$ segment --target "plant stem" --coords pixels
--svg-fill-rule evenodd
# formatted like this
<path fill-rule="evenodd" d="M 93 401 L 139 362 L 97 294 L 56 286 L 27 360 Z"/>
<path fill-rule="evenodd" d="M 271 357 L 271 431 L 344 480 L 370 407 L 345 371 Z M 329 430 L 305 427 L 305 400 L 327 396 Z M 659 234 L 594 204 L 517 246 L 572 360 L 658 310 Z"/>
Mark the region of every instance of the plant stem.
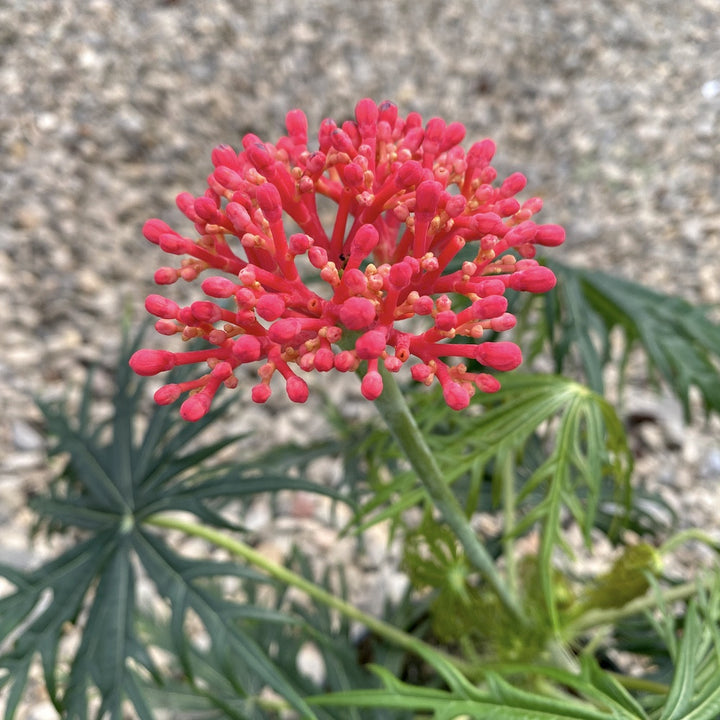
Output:
<path fill-rule="evenodd" d="M 469 664 L 440 650 L 409 634 L 377 618 L 365 613 L 350 603 L 328 592 L 321 587 L 268 558 L 241 541 L 210 527 L 168 515 L 153 515 L 145 518 L 144 523 L 157 527 L 178 530 L 188 535 L 201 538 L 256 566 L 272 577 L 290 586 L 297 588 L 315 600 L 339 612 L 346 617 L 362 624 L 377 635 L 403 649 L 429 660 L 434 656 L 439 656 L 465 674 L 477 676 L 478 672 Z"/>
<path fill-rule="evenodd" d="M 516 503 L 514 461 L 511 451 L 506 451 L 500 462 L 499 472 L 501 477 L 503 504 L 503 554 L 506 564 L 506 571 L 510 588 L 513 593 L 517 593 L 518 584 L 517 569 L 512 532 L 515 525 L 515 507 Z"/>
<path fill-rule="evenodd" d="M 380 369 L 383 379 L 383 392 L 374 402 L 387 426 L 421 481 L 427 492 L 464 549 L 469 560 L 495 592 L 504 607 L 517 622 L 526 625 L 526 620 L 518 601 L 496 569 L 493 560 L 473 529 L 455 496 L 446 482 L 436 460 L 422 434 L 393 375 L 385 370 L 381 362 Z"/>
<path fill-rule="evenodd" d="M 635 599 L 619 608 L 595 609 L 588 611 L 567 626 L 564 634 L 570 640 L 587 631 L 601 626 L 612 625 L 623 619 L 657 607 L 659 603 L 658 595 L 653 593 Z M 695 595 L 704 584 L 702 580 L 682 584 L 663 591 L 659 594 L 664 602 L 672 602 L 685 599 Z"/>

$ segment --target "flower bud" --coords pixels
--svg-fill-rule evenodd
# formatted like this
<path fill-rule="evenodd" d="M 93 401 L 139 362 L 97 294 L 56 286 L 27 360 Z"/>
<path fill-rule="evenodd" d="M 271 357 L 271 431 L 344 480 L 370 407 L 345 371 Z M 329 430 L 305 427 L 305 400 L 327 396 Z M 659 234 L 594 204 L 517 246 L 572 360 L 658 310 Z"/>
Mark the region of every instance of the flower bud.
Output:
<path fill-rule="evenodd" d="M 309 393 L 309 389 L 307 383 L 302 379 L 295 375 L 291 375 L 286 381 L 286 391 L 290 400 L 297 403 L 304 403 L 308 399 Z"/>
<path fill-rule="evenodd" d="M 232 353 L 238 358 L 241 363 L 247 363 L 257 361 L 261 356 L 262 346 L 258 338 L 252 335 L 241 335 L 233 344 L 232 349 Z"/>
<path fill-rule="evenodd" d="M 467 390 L 466 390 L 458 383 L 450 381 L 444 384 L 443 389 L 443 396 L 448 406 L 454 410 L 461 410 L 468 406 L 470 401 L 470 396 Z"/>
<path fill-rule="evenodd" d="M 360 336 L 356 342 L 355 348 L 358 358 L 366 360 L 378 358 L 383 352 L 386 346 L 386 336 L 382 331 L 376 330 L 371 330 Z"/>
<path fill-rule="evenodd" d="M 196 422 L 206 415 L 209 410 L 212 399 L 210 395 L 203 392 L 199 392 L 191 396 L 184 401 L 180 408 L 180 414 L 183 419 L 190 422 Z"/>
<path fill-rule="evenodd" d="M 369 371 L 363 378 L 361 384 L 361 393 L 367 400 L 374 401 L 379 397 L 383 389 L 383 382 L 380 373 L 376 371 Z"/>
<path fill-rule="evenodd" d="M 525 291 L 535 293 L 543 293 L 552 289 L 556 283 L 556 278 L 552 270 L 544 266 L 536 266 L 531 268 L 513 273 L 509 279 L 509 287 L 518 291 Z"/>
<path fill-rule="evenodd" d="M 515 343 L 506 341 L 500 341 L 496 342 L 486 342 L 479 345 L 476 351 L 476 359 L 482 364 L 500 371 L 509 371 L 518 367 L 522 361 L 522 354 L 520 349 Z"/>
<path fill-rule="evenodd" d="M 175 354 L 171 352 L 162 350 L 142 349 L 135 352 L 131 357 L 129 363 L 134 372 L 142 376 L 151 376 L 172 369 L 176 363 Z"/>
<path fill-rule="evenodd" d="M 371 301 L 366 298 L 360 297 L 349 297 L 341 306 L 339 315 L 342 323 L 350 330 L 359 330 L 367 328 L 376 318 L 376 314 L 375 307 Z"/>

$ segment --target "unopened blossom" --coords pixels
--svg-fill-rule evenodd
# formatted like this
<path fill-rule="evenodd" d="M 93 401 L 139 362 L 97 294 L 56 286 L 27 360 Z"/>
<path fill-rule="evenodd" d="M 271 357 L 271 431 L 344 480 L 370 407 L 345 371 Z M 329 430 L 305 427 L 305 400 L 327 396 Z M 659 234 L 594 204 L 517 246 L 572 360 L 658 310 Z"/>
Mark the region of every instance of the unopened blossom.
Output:
<path fill-rule="evenodd" d="M 515 323 L 504 294 L 507 289 L 543 294 L 555 285 L 554 273 L 534 260 L 537 245 L 556 246 L 564 241 L 564 230 L 556 225 L 538 225 L 531 219 L 543 206 L 539 198 L 516 200 L 527 180 L 517 172 L 498 183 L 491 163 L 496 146 L 487 138 L 463 150 L 464 125 L 432 117 L 425 125 L 417 112 L 401 117 L 395 104 L 364 99 L 356 106 L 355 119 L 339 125 L 327 118 L 320 125 L 317 150 L 308 148 L 306 115 L 294 109 L 286 117 L 287 134 L 272 145 L 251 134 L 244 136 L 240 153 L 225 144 L 212 151 L 213 169 L 204 195 L 179 194 L 176 204 L 194 225 L 197 238 L 186 237 L 156 218 L 145 223 L 144 236 L 179 261 L 154 273 L 157 285 L 198 280 L 206 297 L 183 307 L 158 293 L 147 296 L 146 309 L 157 318 L 156 330 L 165 335 L 179 335 L 183 341 L 205 340 L 203 348 L 175 352 L 147 349 L 136 352 L 129 363 L 139 375 L 153 375 L 192 363 L 203 368 L 196 379 L 160 387 L 154 398 L 163 405 L 186 395 L 180 411 L 185 420 L 199 420 L 208 410 L 219 386 L 236 387 L 238 367 L 256 365 L 258 380 L 250 392 L 254 402 L 266 402 L 279 375 L 291 400 L 302 403 L 308 398 L 307 372 L 361 371 L 363 396 L 372 401 L 383 392 L 382 367 L 394 374 L 407 365 L 414 380 L 429 385 L 438 380 L 450 408 L 464 409 L 475 391 L 494 392 L 500 382 L 486 370 L 509 371 L 521 364 L 521 351 L 513 342 L 485 340 L 488 332 L 509 330 Z M 479 362 L 482 372 L 468 370 L 467 360 Z M 334 217 L 327 221 L 327 206 L 334 206 Z"/>

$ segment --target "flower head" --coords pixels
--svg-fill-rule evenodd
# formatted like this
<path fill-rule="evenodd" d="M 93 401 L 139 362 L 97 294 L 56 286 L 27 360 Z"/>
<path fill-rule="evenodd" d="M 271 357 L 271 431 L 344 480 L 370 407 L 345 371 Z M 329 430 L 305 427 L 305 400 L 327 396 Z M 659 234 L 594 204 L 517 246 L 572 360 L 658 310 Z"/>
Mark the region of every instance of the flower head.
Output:
<path fill-rule="evenodd" d="M 236 368 L 258 362 L 259 381 L 250 394 L 256 403 L 270 398 L 272 377 L 282 376 L 289 399 L 303 403 L 309 395 L 302 373 L 362 370 L 361 393 L 372 401 L 382 392 L 381 364 L 392 373 L 409 363 L 413 379 L 429 385 L 437 378 L 450 408 L 465 408 L 476 389 L 492 393 L 500 385 L 490 373 L 469 371 L 463 360 L 473 359 L 489 369 L 508 371 L 521 364 L 521 350 L 512 342 L 483 342 L 484 332 L 512 329 L 516 319 L 507 312 L 506 288 L 540 294 L 555 286 L 554 273 L 534 260 L 536 245 L 556 246 L 565 240 L 561 226 L 536 224 L 530 219 L 543 205 L 538 197 L 520 203 L 514 196 L 525 188 L 525 176 L 515 172 L 499 184 L 491 163 L 495 143 L 486 139 L 463 150 L 464 126 L 434 118 L 424 125 L 416 112 L 402 119 L 395 104 L 364 99 L 357 104 L 354 121 L 320 123 L 318 150 L 308 149 L 306 117 L 297 109 L 286 115 L 287 134 L 272 145 L 251 134 L 244 136 L 240 153 L 225 144 L 214 149 L 207 191 L 199 198 L 183 192 L 176 200 L 181 211 L 194 223 L 198 239 L 185 238 L 159 219 L 148 220 L 143 235 L 169 254 L 183 257 L 178 267 L 161 267 L 154 276 L 160 286 L 204 276 L 201 286 L 206 298 L 184 307 L 156 293 L 146 298 L 146 309 L 158 318 L 156 328 L 161 334 L 204 339 L 209 347 L 181 352 L 141 349 L 129 361 L 139 375 L 153 375 L 184 364 L 203 364 L 207 369 L 198 379 L 160 387 L 155 396 L 157 403 L 166 404 L 189 392 L 181 408 L 182 417 L 194 421 L 205 415 L 219 386 L 236 387 Z M 328 200 L 337 206 L 332 222 L 325 226 L 321 219 Z"/>

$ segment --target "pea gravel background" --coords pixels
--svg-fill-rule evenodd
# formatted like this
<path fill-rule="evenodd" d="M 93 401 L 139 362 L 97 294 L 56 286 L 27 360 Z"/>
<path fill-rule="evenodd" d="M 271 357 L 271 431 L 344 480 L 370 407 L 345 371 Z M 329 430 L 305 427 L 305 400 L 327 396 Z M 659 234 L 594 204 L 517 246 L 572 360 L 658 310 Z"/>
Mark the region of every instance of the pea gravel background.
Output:
<path fill-rule="evenodd" d="M 720 0 L 572 0 L 316 1 L 0 0 L 0 528 L 0 560 L 26 565 L 53 550 L 44 541 L 28 541 L 27 493 L 41 491 L 48 477 L 37 412 L 27 394 L 71 395 L 93 361 L 111 368 L 118 347 L 121 316 L 130 307 L 137 322 L 161 253 L 140 235 L 143 220 L 155 215 L 190 231 L 173 204 L 178 191 L 203 192 L 211 148 L 220 143 L 238 144 L 249 131 L 271 141 L 284 131 L 284 112 L 298 106 L 307 112 L 312 130 L 325 116 L 346 120 L 360 97 L 395 100 L 401 109 L 465 123 L 468 143 L 489 135 L 498 143 L 497 166 L 501 174 L 521 169 L 528 177 L 528 192 L 545 198 L 542 220 L 566 225 L 567 245 L 552 251 L 555 257 L 617 273 L 707 304 L 720 302 Z M 628 408 L 651 418 L 637 429 L 638 481 L 659 489 L 678 509 L 685 525 L 704 524 L 720 540 L 720 443 L 718 425 L 683 427 L 677 405 L 646 392 L 640 375 L 630 389 Z M 378 537 L 371 560 L 354 558 L 352 546 L 337 545 L 319 505 L 288 502 L 286 517 L 274 522 L 260 505 L 249 520 L 269 551 L 281 555 L 297 538 L 336 549 L 337 559 L 355 566 L 371 597 L 400 583 Z M 236 412 L 227 420 L 232 429 L 269 429 L 286 438 L 302 439 L 321 427 L 312 407 L 289 406 L 277 391 L 269 408 L 258 409 L 239 393 Z M 24 710 L 23 718 L 54 717 L 40 694 Z M 676 557 L 676 571 L 686 572 L 699 554 Z M 109 380 L 100 372 L 97 395 L 106 402 Z M 356 399 L 358 391 L 344 383 L 336 392 Z"/>

